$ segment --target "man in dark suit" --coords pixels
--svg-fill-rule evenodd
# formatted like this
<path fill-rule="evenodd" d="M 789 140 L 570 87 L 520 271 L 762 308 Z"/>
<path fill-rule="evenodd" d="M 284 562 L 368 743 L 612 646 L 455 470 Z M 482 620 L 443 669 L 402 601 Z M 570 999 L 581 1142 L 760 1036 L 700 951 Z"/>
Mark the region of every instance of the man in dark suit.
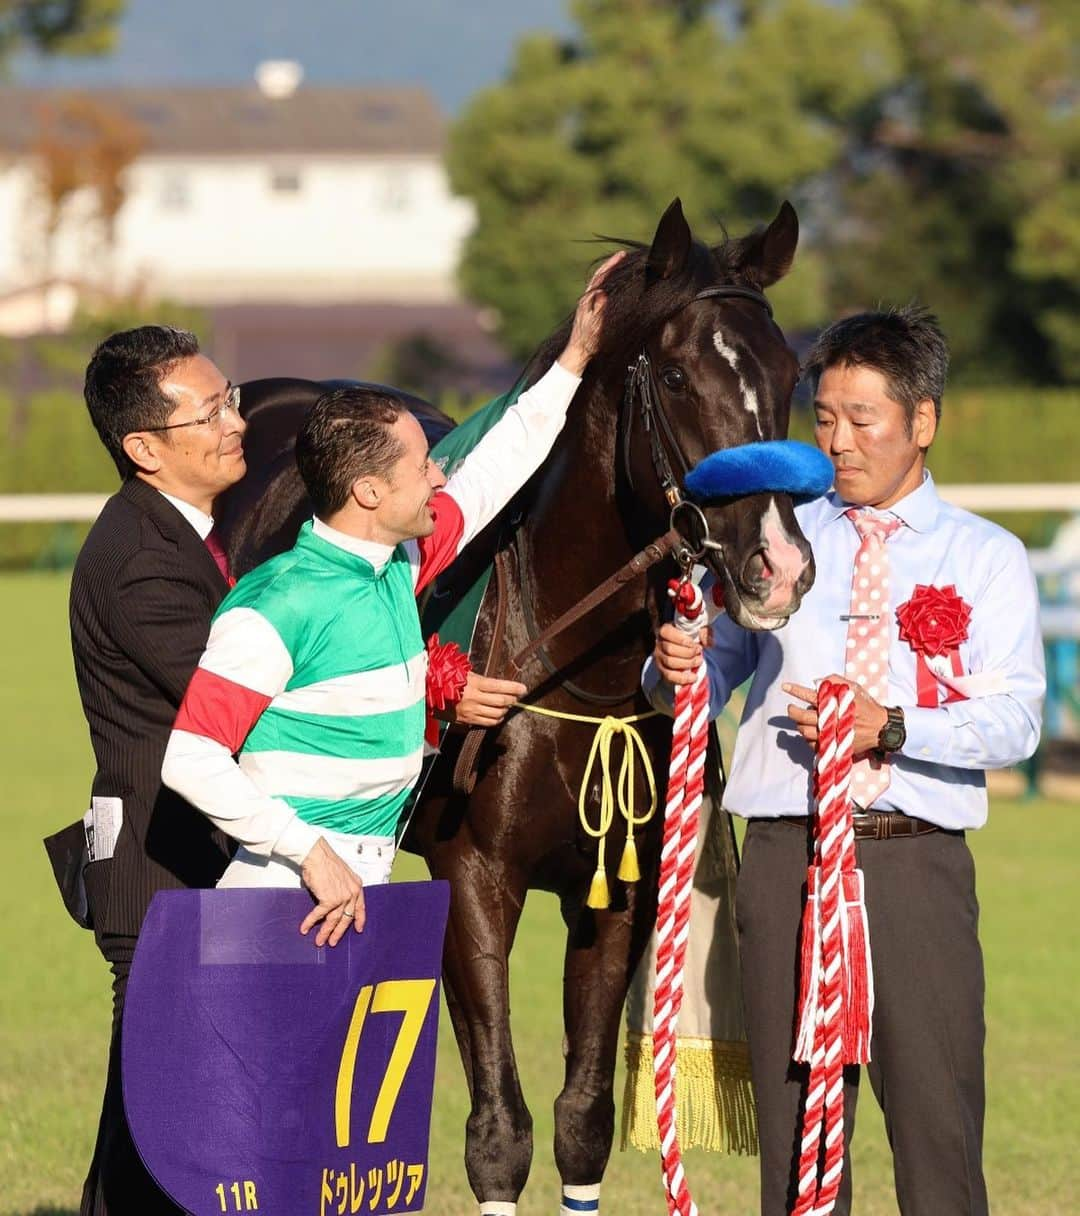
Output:
<path fill-rule="evenodd" d="M 243 476 L 245 468 L 237 391 L 200 351 L 195 335 L 163 327 L 148 326 L 112 335 L 96 351 L 86 371 L 85 398 L 93 423 L 123 478 L 123 486 L 105 505 L 77 559 L 71 584 L 70 615 L 75 671 L 97 763 L 91 802 L 102 813 L 120 815 L 113 856 L 90 861 L 84 872 L 88 913 L 99 946 L 113 972 L 114 1012 L 107 1081 L 96 1148 L 82 1197 L 81 1216 L 171 1213 L 180 1211 L 153 1185 L 134 1148 L 123 1111 L 120 1077 L 120 1027 L 130 963 L 146 909 L 157 889 L 214 886 L 229 860 L 226 842 L 209 829 L 207 819 L 159 782 L 163 756 L 176 711 L 207 640 L 211 616 L 230 585 L 224 555 L 211 533 L 214 497 Z"/>
<path fill-rule="evenodd" d="M 183 695 L 206 645 L 212 616 L 231 583 L 224 554 L 212 531 L 214 498 L 244 477 L 244 423 L 238 411 L 238 391 L 200 351 L 195 336 L 157 325 L 111 335 L 96 351 L 86 371 L 85 398 L 94 426 L 123 478 L 123 486 L 105 505 L 77 559 L 71 584 L 70 613 L 75 671 L 97 764 L 90 800 L 104 811 L 119 806 L 121 824 L 112 856 L 84 863 L 81 821 L 47 842 L 70 909 L 80 916 L 79 871 L 85 883 L 85 914 L 113 974 L 114 1012 L 106 1089 L 95 1151 L 83 1193 L 80 1216 L 153 1216 L 180 1211 L 153 1185 L 132 1143 L 122 1106 L 120 1032 L 127 980 L 139 930 L 152 897 L 158 889 L 214 886 L 228 863 L 232 847 L 203 816 L 159 781 L 165 749 Z M 472 675 L 456 719 L 465 723 L 498 721 L 524 686 Z M 335 874 L 322 876 L 344 883 L 352 876 L 334 857 Z"/>

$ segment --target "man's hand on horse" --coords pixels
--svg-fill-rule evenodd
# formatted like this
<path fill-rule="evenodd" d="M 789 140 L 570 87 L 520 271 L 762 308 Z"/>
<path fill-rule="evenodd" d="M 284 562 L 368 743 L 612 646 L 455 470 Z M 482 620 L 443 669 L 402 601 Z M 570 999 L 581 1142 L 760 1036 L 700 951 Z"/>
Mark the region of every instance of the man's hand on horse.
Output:
<path fill-rule="evenodd" d="M 662 626 L 657 636 L 653 657 L 657 668 L 664 679 L 674 686 L 693 683 L 694 674 L 703 660 L 703 647 L 711 644 L 711 632 L 708 627 L 701 629 L 697 639 L 689 636 L 671 622 Z"/>
<path fill-rule="evenodd" d="M 869 695 L 857 684 L 836 673 L 825 678 L 831 681 L 849 685 L 854 693 L 855 719 L 855 731 L 853 749 L 855 756 L 877 749 L 879 736 L 888 719 L 886 708 Z M 800 734 L 808 741 L 816 744 L 818 738 L 817 717 L 817 689 L 785 682 L 782 686 L 784 691 L 806 703 L 810 708 L 789 704 L 788 712 Z"/>
<path fill-rule="evenodd" d="M 527 686 L 516 681 L 497 679 L 470 671 L 460 701 L 450 707 L 449 721 L 459 725 L 493 727 L 502 722 L 511 706 L 527 692 Z"/>
<path fill-rule="evenodd" d="M 361 880 L 329 846 L 321 836 L 305 859 L 301 868 L 302 881 L 317 902 L 300 926 L 300 932 L 305 935 L 317 923 L 322 922 L 315 940 L 317 946 L 336 945 L 351 926 L 358 932 L 362 931 L 365 921 L 365 907 Z"/>
<path fill-rule="evenodd" d="M 569 341 L 557 360 L 565 369 L 578 376 L 582 375 L 589 361 L 598 351 L 603 330 L 603 321 L 607 300 L 604 283 L 608 275 L 627 255 L 626 250 L 621 250 L 605 260 L 593 274 L 584 293 L 578 302 Z"/>

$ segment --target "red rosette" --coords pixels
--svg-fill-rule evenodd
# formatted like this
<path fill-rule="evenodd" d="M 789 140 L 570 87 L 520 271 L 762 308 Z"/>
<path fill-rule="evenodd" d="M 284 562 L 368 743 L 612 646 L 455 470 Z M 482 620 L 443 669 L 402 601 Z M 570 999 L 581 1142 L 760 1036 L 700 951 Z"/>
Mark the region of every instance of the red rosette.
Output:
<path fill-rule="evenodd" d="M 900 639 L 907 642 L 917 653 L 933 656 L 949 653 L 967 639 L 972 609 L 957 593 L 954 584 L 939 588 L 933 586 L 917 584 L 910 599 L 897 609 Z"/>
<path fill-rule="evenodd" d="M 426 682 L 426 698 L 428 709 L 426 740 L 435 747 L 438 743 L 439 733 L 438 723 L 434 717 L 434 711 L 440 711 L 460 701 L 466 685 L 471 666 L 468 658 L 454 641 L 441 645 L 437 634 L 433 634 L 427 641 L 428 668 Z"/>
<path fill-rule="evenodd" d="M 947 656 L 954 674 L 962 674 L 957 647 L 967 639 L 972 609 L 957 593 L 954 585 L 939 587 L 917 584 L 910 599 L 896 611 L 899 639 L 906 642 L 917 655 L 917 692 L 919 705 L 936 707 L 938 703 L 938 683 L 926 662 L 927 657 Z M 949 700 L 957 699 L 955 694 L 950 694 Z"/>

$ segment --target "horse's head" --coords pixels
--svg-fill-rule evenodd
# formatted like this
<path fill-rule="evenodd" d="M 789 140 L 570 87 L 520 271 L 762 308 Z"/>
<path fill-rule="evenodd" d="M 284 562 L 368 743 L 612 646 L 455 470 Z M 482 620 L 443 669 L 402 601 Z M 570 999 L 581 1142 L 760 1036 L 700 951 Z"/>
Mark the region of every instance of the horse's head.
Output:
<path fill-rule="evenodd" d="M 633 499 L 658 519 L 682 490 L 685 473 L 713 451 L 787 436 L 791 395 L 798 377 L 798 365 L 761 292 L 789 271 L 798 238 L 798 217 L 787 202 L 767 229 L 711 249 L 693 239 L 677 199 L 663 215 L 651 246 L 633 252 L 609 283 L 609 333 L 619 349 L 608 351 L 610 374 L 632 367 L 621 424 L 620 476 Z M 812 551 L 796 523 L 790 496 L 772 491 L 716 501 L 703 507 L 711 543 L 704 559 L 721 580 L 727 611 L 742 627 L 773 630 L 787 621 L 814 580 Z M 693 532 L 695 512 L 680 512 L 679 527 Z"/>

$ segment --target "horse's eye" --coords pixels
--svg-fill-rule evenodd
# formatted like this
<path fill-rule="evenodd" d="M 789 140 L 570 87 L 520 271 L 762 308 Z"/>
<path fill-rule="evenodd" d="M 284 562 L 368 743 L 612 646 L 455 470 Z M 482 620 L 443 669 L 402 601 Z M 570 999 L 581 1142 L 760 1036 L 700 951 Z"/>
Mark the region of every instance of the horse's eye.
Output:
<path fill-rule="evenodd" d="M 674 391 L 680 391 L 686 387 L 687 381 L 685 374 L 680 368 L 672 366 L 664 368 L 661 373 L 661 378 L 665 387 Z"/>

